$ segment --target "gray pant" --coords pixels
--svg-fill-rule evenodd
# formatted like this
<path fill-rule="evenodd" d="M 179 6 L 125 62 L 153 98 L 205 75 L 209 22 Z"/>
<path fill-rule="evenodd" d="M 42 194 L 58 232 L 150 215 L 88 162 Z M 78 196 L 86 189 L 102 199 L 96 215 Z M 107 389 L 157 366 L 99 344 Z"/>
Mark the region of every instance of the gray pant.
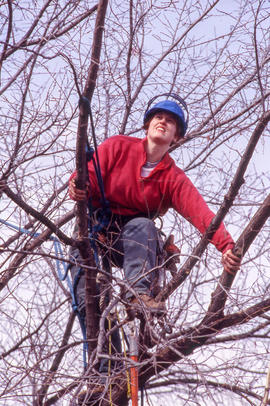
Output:
<path fill-rule="evenodd" d="M 157 254 L 159 246 L 159 241 L 158 232 L 153 221 L 150 219 L 142 217 L 134 218 L 126 223 L 121 230 L 120 234 L 113 245 L 112 254 L 112 258 L 116 266 L 123 268 L 125 277 L 125 282 L 127 282 L 127 288 L 126 299 L 134 296 L 129 288 L 131 288 L 138 293 L 151 295 L 151 286 L 156 276 L 156 271 L 151 271 L 157 264 Z"/>
<path fill-rule="evenodd" d="M 133 297 L 132 291 L 133 289 L 136 293 L 152 295 L 151 288 L 157 275 L 157 271 L 151 271 L 157 264 L 157 256 L 160 246 L 159 234 L 152 220 L 144 217 L 138 217 L 130 220 L 122 227 L 119 233 L 113 233 L 117 236 L 113 240 L 112 247 L 109 251 L 110 256 L 113 263 L 116 267 L 123 268 L 125 277 L 126 287 L 126 299 Z M 77 248 L 70 248 L 70 260 L 77 262 L 77 264 L 70 267 L 73 282 L 80 269 L 80 255 Z M 78 303 L 79 310 L 84 309 L 84 300 L 85 296 L 84 285 L 84 276 L 82 271 L 76 291 L 76 295 Z M 76 237 L 76 229 L 73 236 Z"/>

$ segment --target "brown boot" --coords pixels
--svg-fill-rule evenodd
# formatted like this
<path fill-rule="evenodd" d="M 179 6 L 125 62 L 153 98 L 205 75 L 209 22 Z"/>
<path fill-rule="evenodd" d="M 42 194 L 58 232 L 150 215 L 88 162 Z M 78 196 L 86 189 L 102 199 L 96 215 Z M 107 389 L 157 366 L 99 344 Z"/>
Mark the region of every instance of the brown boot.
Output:
<path fill-rule="evenodd" d="M 153 298 L 150 296 L 146 294 L 142 294 L 132 299 L 131 303 L 131 307 L 141 311 L 143 307 L 146 311 L 150 311 L 152 314 L 159 315 L 164 315 L 166 312 L 166 307 L 164 302 L 158 302 Z"/>

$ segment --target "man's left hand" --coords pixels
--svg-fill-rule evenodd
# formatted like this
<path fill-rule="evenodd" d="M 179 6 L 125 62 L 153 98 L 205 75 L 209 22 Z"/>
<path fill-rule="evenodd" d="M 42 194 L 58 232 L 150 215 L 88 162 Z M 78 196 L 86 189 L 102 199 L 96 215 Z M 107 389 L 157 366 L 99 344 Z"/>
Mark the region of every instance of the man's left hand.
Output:
<path fill-rule="evenodd" d="M 234 254 L 233 253 L 231 249 L 228 249 L 222 256 L 222 263 L 224 267 L 225 271 L 226 271 L 231 274 L 235 274 L 240 268 L 241 262 L 241 258 L 240 258 Z"/>

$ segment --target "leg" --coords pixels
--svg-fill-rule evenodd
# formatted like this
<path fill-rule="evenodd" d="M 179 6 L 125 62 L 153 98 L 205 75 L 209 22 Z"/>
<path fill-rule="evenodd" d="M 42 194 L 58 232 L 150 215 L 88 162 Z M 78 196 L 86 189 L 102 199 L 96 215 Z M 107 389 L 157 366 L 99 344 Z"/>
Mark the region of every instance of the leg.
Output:
<path fill-rule="evenodd" d="M 113 254 L 116 264 L 123 267 L 126 281 L 137 293 L 150 295 L 151 284 L 155 276 L 155 271 L 150 272 L 156 265 L 158 242 L 158 233 L 153 221 L 147 218 L 139 217 L 140 218 L 135 218 L 128 222 L 122 229 L 118 240 L 113 247 L 117 252 L 118 254 Z M 126 296 L 130 299 L 133 295 L 129 291 Z"/>

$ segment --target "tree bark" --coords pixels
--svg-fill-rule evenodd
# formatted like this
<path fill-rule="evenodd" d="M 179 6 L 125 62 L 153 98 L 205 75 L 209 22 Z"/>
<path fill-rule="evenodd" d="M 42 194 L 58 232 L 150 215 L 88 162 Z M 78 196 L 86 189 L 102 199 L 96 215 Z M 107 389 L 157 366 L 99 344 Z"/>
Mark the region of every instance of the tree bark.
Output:
<path fill-rule="evenodd" d="M 88 174 L 86 156 L 85 151 L 87 143 L 87 134 L 89 113 L 89 109 L 96 83 L 97 75 L 100 59 L 102 44 L 102 39 L 104 28 L 104 24 L 108 0 L 101 0 L 98 5 L 92 48 L 91 59 L 87 80 L 80 103 L 77 143 L 76 150 L 76 168 L 77 172 L 76 183 L 77 188 L 82 189 L 86 189 L 86 183 Z M 98 307 L 96 282 L 97 268 L 95 264 L 88 234 L 88 225 L 87 202 L 77 202 L 78 245 L 79 249 L 85 265 L 89 266 L 91 271 L 85 271 L 86 309 L 86 329 L 88 344 L 88 350 L 89 356 L 96 347 L 96 343 L 98 332 L 98 320 L 97 309 Z"/>

